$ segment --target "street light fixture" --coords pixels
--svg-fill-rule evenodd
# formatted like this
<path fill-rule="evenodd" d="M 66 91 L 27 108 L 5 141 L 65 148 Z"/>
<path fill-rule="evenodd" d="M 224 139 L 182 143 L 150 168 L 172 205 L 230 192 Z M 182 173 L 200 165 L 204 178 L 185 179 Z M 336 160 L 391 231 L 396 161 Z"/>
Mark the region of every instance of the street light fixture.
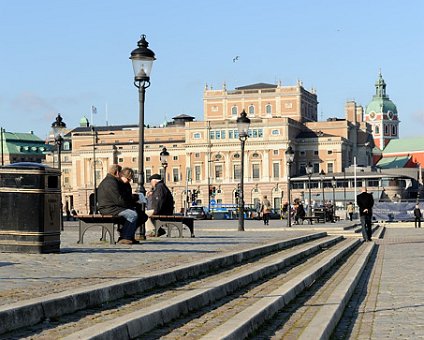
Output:
<path fill-rule="evenodd" d="M 319 174 L 321 180 L 322 194 L 322 205 L 324 209 L 325 201 L 324 184 L 324 181 L 326 174 L 323 169 L 322 169 L 320 173 Z"/>
<path fill-rule="evenodd" d="M 331 184 L 332 182 L 333 194 L 333 220 L 335 221 L 336 208 L 335 195 L 335 189 L 337 185 L 337 182 L 335 177 L 333 175 L 332 179 Z"/>
<path fill-rule="evenodd" d="M 168 160 L 169 152 L 168 152 L 166 147 L 163 147 L 163 148 L 160 154 L 160 159 L 162 166 L 164 170 L 163 182 L 166 183 L 166 172 L 168 164 Z"/>
<path fill-rule="evenodd" d="M 292 148 L 290 144 L 289 146 L 285 152 L 287 165 L 287 171 L 288 191 L 288 212 L 287 227 L 291 227 L 291 195 L 290 191 L 291 184 L 290 180 L 292 179 L 290 178 L 291 172 L 291 167 L 294 161 L 295 154 L 293 149 Z"/>
<path fill-rule="evenodd" d="M 309 199 L 308 206 L 308 216 L 312 216 L 312 212 L 311 195 L 311 178 L 313 171 L 313 167 L 311 163 L 309 162 L 306 167 L 306 171 L 308 178 Z"/>
<path fill-rule="evenodd" d="M 62 195 L 62 182 L 61 177 L 62 179 L 61 172 L 61 150 L 64 138 L 64 133 L 66 128 L 66 124 L 64 123 L 62 118 L 59 112 L 55 120 L 52 124 L 51 126 L 53 130 L 53 132 L 55 144 L 57 148 L 58 160 L 58 168 L 60 172 L 60 207 L 60 224 L 62 232 L 64 229 L 63 222 L 63 218 Z"/>
<path fill-rule="evenodd" d="M 240 115 L 237 119 L 237 125 L 239 137 L 241 144 L 241 174 L 240 181 L 239 204 L 239 210 L 238 231 L 244 231 L 244 155 L 245 143 L 248 137 L 248 132 L 250 124 L 250 120 L 247 115 L 244 109 Z"/>
<path fill-rule="evenodd" d="M 153 65 L 153 61 L 156 59 L 153 51 L 148 48 L 148 43 L 145 38 L 143 34 L 138 42 L 138 47 L 131 52 L 131 57 L 134 73 L 134 84 L 139 90 L 139 141 L 138 164 L 138 173 L 137 192 L 145 197 L 146 197 L 146 191 L 144 187 L 145 180 L 144 177 L 144 113 L 145 91 L 150 85 L 150 73 Z M 140 228 L 140 238 L 145 238 L 145 225 L 143 222 Z M 145 213 L 145 199 L 141 203 L 141 211 Z"/>

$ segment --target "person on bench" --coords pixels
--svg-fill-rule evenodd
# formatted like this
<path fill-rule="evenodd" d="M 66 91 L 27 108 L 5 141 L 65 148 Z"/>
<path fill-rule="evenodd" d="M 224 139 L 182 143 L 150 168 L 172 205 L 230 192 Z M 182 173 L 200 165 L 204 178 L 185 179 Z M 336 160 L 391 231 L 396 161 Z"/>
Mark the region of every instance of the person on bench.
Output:
<path fill-rule="evenodd" d="M 152 188 L 152 192 L 149 198 L 150 202 L 147 204 L 152 208 L 146 212 L 148 216 L 155 215 L 173 215 L 174 206 L 174 202 L 173 197 L 171 192 L 162 180 L 160 174 L 154 174 L 147 179 L 150 181 Z M 146 231 L 147 235 L 154 236 L 154 227 L 153 222 L 150 218 L 150 223 L 146 223 Z M 166 233 L 163 228 L 159 228 L 157 236 L 161 236 Z"/>
<path fill-rule="evenodd" d="M 101 214 L 108 214 L 123 217 L 125 221 L 121 229 L 119 230 L 120 234 L 118 241 L 119 244 L 135 244 L 140 243 L 135 240 L 135 232 L 137 228 L 137 212 L 132 209 L 130 202 L 126 201 L 122 194 L 121 175 L 122 167 L 116 164 L 114 164 L 109 167 L 107 176 L 102 181 L 97 189 L 98 209 Z"/>
<path fill-rule="evenodd" d="M 147 221 L 147 216 L 142 210 L 141 204 L 139 202 L 139 195 L 134 194 L 130 183 L 134 176 L 134 170 L 128 167 L 124 167 L 121 172 L 120 177 L 120 181 L 119 185 L 121 194 L 127 205 L 132 209 L 136 211 L 138 216 L 137 221 L 138 227 L 142 228 L 142 224 Z"/>

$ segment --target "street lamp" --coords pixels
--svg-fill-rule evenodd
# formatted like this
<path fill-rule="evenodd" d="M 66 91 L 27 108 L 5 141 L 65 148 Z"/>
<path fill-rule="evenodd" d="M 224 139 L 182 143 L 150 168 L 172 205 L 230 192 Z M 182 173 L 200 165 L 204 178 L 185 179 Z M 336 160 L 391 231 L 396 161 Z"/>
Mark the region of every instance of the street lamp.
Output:
<path fill-rule="evenodd" d="M 333 220 L 335 221 L 336 208 L 335 195 L 335 189 L 337 185 L 337 182 L 335 177 L 333 176 L 331 181 L 333 190 Z"/>
<path fill-rule="evenodd" d="M 311 178 L 313 171 L 313 167 L 311 163 L 309 162 L 306 167 L 306 171 L 308 178 L 309 197 L 308 208 L 308 216 L 312 216 L 312 212 L 311 195 Z"/>
<path fill-rule="evenodd" d="M 288 212 L 287 227 L 291 227 L 291 197 L 290 190 L 291 184 L 290 180 L 291 170 L 292 163 L 294 162 L 294 158 L 295 154 L 290 144 L 289 146 L 285 152 L 287 165 L 287 171 L 288 191 Z"/>
<path fill-rule="evenodd" d="M 140 40 L 138 42 L 138 47 L 131 52 L 131 57 L 134 73 L 134 85 L 139 89 L 139 141 L 138 164 L 138 173 L 137 192 L 145 197 L 146 197 L 146 191 L 144 187 L 145 180 L 144 177 L 144 113 L 145 91 L 150 85 L 150 73 L 153 65 L 153 61 L 156 59 L 154 52 L 148 48 L 148 43 L 145 39 L 145 35 L 142 35 Z M 140 228 L 140 238 L 145 238 L 145 225 L 143 222 Z M 141 211 L 145 213 L 145 205 L 146 201 L 142 199 L 141 206 Z"/>
<path fill-rule="evenodd" d="M 323 209 L 325 204 L 324 183 L 324 179 L 326 174 L 323 169 L 322 169 L 320 173 L 319 174 L 321 180 L 322 192 L 322 203 Z"/>
<path fill-rule="evenodd" d="M 166 183 L 166 171 L 168 164 L 168 160 L 169 152 L 168 152 L 166 147 L 163 147 L 163 148 L 160 154 L 160 159 L 162 166 L 164 170 L 163 182 Z"/>
<path fill-rule="evenodd" d="M 56 147 L 57 147 L 58 159 L 58 168 L 60 172 L 60 188 L 61 192 L 60 197 L 60 222 L 61 230 L 64 230 L 63 223 L 63 218 L 62 195 L 62 191 L 61 168 L 61 149 L 64 138 L 63 138 L 66 127 L 66 125 L 63 121 L 62 116 L 61 118 L 60 113 L 58 113 L 58 114 L 54 122 L 53 122 L 51 126 L 53 130 L 54 139 Z"/>
<path fill-rule="evenodd" d="M 248 133 L 250 122 L 250 120 L 247 115 L 244 109 L 240 115 L 237 119 L 237 125 L 239 137 L 241 144 L 241 174 L 240 181 L 239 204 L 239 210 L 238 231 L 244 231 L 244 155 L 245 143 L 248 137 Z"/>
<path fill-rule="evenodd" d="M 97 173 L 96 164 L 96 145 L 98 141 L 97 131 L 93 125 L 91 126 L 93 137 L 93 176 L 94 174 L 93 181 L 93 188 L 94 186 L 93 193 L 93 207 L 92 212 L 93 214 L 97 214 L 97 184 L 96 171 Z"/>

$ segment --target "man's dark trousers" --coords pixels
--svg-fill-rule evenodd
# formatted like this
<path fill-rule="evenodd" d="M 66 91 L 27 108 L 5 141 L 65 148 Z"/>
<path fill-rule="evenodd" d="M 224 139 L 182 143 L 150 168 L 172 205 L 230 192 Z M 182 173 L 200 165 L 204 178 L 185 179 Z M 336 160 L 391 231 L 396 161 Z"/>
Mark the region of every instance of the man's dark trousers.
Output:
<path fill-rule="evenodd" d="M 364 215 L 360 216 L 360 219 L 362 227 L 362 235 L 364 239 L 364 240 L 369 241 L 371 240 L 372 231 L 371 226 L 372 228 L 372 220 L 370 215 Z"/>
<path fill-rule="evenodd" d="M 421 218 L 419 217 L 415 217 L 415 228 L 421 228 Z"/>

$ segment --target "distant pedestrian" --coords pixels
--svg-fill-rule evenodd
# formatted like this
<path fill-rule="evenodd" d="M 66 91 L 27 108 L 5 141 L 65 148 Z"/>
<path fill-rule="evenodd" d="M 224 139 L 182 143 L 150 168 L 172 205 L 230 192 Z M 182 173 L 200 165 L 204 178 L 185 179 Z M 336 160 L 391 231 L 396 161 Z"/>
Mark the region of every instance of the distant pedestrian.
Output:
<path fill-rule="evenodd" d="M 355 210 L 355 208 L 352 202 L 348 202 L 350 203 L 347 206 L 347 212 L 349 216 L 350 221 L 354 220 L 353 219 L 353 214 Z"/>
<path fill-rule="evenodd" d="M 414 214 L 415 220 L 414 225 L 415 223 L 415 228 L 421 228 L 421 223 L 422 213 L 420 209 L 418 204 L 417 203 L 413 212 Z"/>
<path fill-rule="evenodd" d="M 269 200 L 267 199 L 267 195 L 264 195 L 260 210 L 260 212 L 262 216 L 264 224 L 265 225 L 269 225 L 269 218 L 271 211 L 271 204 Z"/>
<path fill-rule="evenodd" d="M 363 186 L 361 194 L 357 195 L 357 204 L 359 208 L 360 217 L 362 228 L 362 234 L 365 241 L 371 241 L 372 229 L 371 230 L 372 224 L 372 209 L 374 204 L 374 200 L 372 194 L 367 193 L 367 188 Z"/>

